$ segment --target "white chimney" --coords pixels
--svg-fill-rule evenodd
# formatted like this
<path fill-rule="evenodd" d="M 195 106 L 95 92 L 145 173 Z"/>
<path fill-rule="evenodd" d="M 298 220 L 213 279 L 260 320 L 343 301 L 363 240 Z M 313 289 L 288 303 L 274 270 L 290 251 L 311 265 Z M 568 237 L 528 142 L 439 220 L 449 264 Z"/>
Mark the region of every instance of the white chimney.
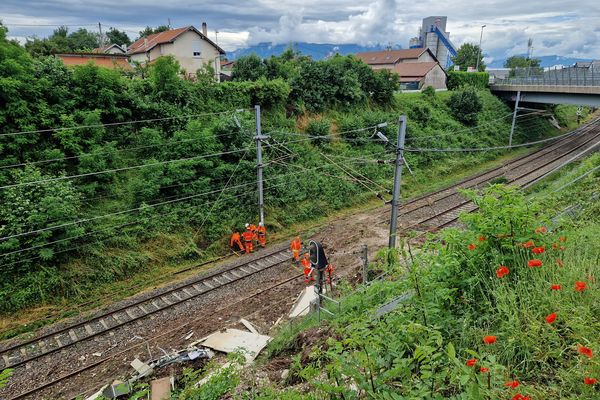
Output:
<path fill-rule="evenodd" d="M 207 24 L 206 22 L 202 22 L 202 33 L 205 35 L 203 36 L 207 36 Z"/>

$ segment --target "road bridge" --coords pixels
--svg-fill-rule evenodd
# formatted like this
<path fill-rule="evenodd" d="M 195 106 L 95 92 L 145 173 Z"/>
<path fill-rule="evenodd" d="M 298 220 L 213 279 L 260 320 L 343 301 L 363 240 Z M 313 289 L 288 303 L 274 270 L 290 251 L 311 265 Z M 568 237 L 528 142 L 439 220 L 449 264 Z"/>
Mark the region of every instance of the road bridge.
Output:
<path fill-rule="evenodd" d="M 591 65 L 587 67 L 575 67 L 547 70 L 536 68 L 519 69 L 514 72 L 511 77 L 496 80 L 490 85 L 490 89 L 498 96 L 510 101 L 523 103 L 568 104 L 596 107 L 600 107 L 600 69 Z"/>

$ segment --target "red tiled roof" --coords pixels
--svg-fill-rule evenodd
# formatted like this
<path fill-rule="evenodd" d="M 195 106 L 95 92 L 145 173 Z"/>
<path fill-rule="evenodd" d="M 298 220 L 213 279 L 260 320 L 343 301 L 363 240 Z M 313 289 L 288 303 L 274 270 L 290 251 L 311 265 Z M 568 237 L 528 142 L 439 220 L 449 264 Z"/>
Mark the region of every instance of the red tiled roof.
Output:
<path fill-rule="evenodd" d="M 414 49 L 388 50 L 358 53 L 355 55 L 367 64 L 371 65 L 390 64 L 394 64 L 402 60 L 409 59 L 417 59 L 425 52 L 429 49 L 421 48 L 415 48 Z"/>
<path fill-rule="evenodd" d="M 205 40 L 215 47 L 220 53 L 225 54 L 225 51 L 191 25 L 187 27 L 179 28 L 153 34 L 136 40 L 128 49 L 128 54 L 133 54 L 142 53 L 150 50 L 160 44 L 172 43 L 179 36 L 185 32 L 191 30 L 195 32 Z"/>
<path fill-rule="evenodd" d="M 67 54 L 55 54 L 55 57 L 61 59 L 66 66 L 86 65 L 90 62 L 98 66 L 113 69 L 120 69 L 129 71 L 134 70 L 128 62 L 128 57 L 124 55 L 108 54 L 82 53 L 69 53 Z"/>

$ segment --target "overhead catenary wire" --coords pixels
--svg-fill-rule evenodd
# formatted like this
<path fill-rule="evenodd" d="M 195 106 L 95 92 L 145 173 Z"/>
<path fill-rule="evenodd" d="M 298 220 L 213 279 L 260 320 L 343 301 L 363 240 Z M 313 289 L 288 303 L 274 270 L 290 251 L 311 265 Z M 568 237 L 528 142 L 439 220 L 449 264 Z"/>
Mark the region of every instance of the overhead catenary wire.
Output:
<path fill-rule="evenodd" d="M 97 128 L 128 125 L 142 123 L 155 122 L 180 119 L 188 119 L 209 116 L 221 115 L 236 112 L 249 111 L 245 109 L 240 109 L 216 112 L 193 114 L 178 116 L 166 117 L 138 120 L 97 124 L 79 125 L 68 127 L 44 128 L 46 129 L 33 130 L 16 132 L 4 133 L 0 134 L 0 137 L 13 136 L 40 133 L 57 132 L 67 130 L 72 130 Z"/>
<path fill-rule="evenodd" d="M 125 148 L 119 148 L 106 151 L 85 153 L 77 155 L 58 158 L 12 164 L 8 165 L 0 166 L 0 169 L 5 169 L 9 168 L 22 167 L 32 165 L 36 165 L 54 162 L 58 162 L 89 157 L 95 157 L 97 156 L 116 153 L 133 151 L 157 147 L 162 147 L 186 143 L 192 143 L 208 139 L 205 136 L 200 138 L 186 139 L 175 141 L 168 141 L 161 143 Z M 216 138 L 234 135 L 239 132 L 231 132 L 212 136 L 212 138 Z"/>
<path fill-rule="evenodd" d="M 497 146 L 477 148 L 414 148 L 406 147 L 402 150 L 409 152 L 417 152 L 415 153 L 424 152 L 480 152 L 500 150 L 524 147 L 530 146 L 560 139 L 575 135 L 580 133 L 576 131 L 572 131 L 558 136 L 553 137 L 530 142 L 520 144 L 503 146 Z"/>
<path fill-rule="evenodd" d="M 0 241 L 4 241 L 15 238 L 31 235 L 62 228 L 75 225 L 82 223 L 90 222 L 109 217 L 121 215 L 150 208 L 154 208 L 163 205 L 175 203 L 192 199 L 203 196 L 220 192 L 222 190 L 220 189 L 210 191 L 181 197 L 176 199 L 149 204 L 147 204 L 127 210 L 123 210 L 92 217 L 85 218 L 70 222 L 20 233 L 2 237 L 0 237 Z M 296 174 L 292 173 L 275 176 L 264 180 L 268 181 Z M 254 185 L 254 183 L 252 182 L 229 187 L 233 189 Z M 314 168 L 317 170 L 326 166 L 319 166 Z"/>

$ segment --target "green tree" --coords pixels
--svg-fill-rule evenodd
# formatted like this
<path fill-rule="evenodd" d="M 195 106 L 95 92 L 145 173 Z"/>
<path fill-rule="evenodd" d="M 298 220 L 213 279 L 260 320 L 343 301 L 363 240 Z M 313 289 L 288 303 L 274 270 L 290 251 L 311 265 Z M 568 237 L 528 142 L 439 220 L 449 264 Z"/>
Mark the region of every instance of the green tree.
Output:
<path fill-rule="evenodd" d="M 91 32 L 84 28 L 81 28 L 76 31 L 68 35 L 67 40 L 68 38 L 69 47 L 71 51 L 79 51 L 86 50 L 90 51 L 95 48 L 99 46 L 98 33 Z"/>
<path fill-rule="evenodd" d="M 159 27 L 153 28 L 149 26 L 147 26 L 143 30 L 139 32 L 140 38 L 149 36 L 150 35 L 170 30 L 170 27 L 165 25 L 160 25 Z"/>
<path fill-rule="evenodd" d="M 257 54 L 251 54 L 244 57 L 240 57 L 235 63 L 232 70 L 232 79 L 236 81 L 255 81 L 262 77 L 266 77 L 267 73 L 267 68 L 263 60 Z"/>
<path fill-rule="evenodd" d="M 109 43 L 114 44 L 122 45 L 124 44 L 128 46 L 133 42 L 131 40 L 125 31 L 119 31 L 118 29 L 111 27 L 107 33 L 106 34 Z"/>
<path fill-rule="evenodd" d="M 519 69 L 529 69 L 529 72 L 534 73 L 538 73 L 542 71 L 542 69 L 540 66 L 542 60 L 533 58 L 533 59 L 522 56 L 511 56 L 505 60 L 504 67 L 512 69 L 511 70 L 508 76 L 512 77 L 516 76 Z"/>
<path fill-rule="evenodd" d="M 479 60 L 479 66 L 478 71 L 485 71 L 485 65 L 483 61 L 483 55 L 479 46 L 471 43 L 464 43 L 458 50 L 456 56 L 452 58 L 452 62 L 456 65 L 460 67 L 460 69 L 466 71 L 470 67 L 476 68 L 477 63 L 478 58 Z"/>

